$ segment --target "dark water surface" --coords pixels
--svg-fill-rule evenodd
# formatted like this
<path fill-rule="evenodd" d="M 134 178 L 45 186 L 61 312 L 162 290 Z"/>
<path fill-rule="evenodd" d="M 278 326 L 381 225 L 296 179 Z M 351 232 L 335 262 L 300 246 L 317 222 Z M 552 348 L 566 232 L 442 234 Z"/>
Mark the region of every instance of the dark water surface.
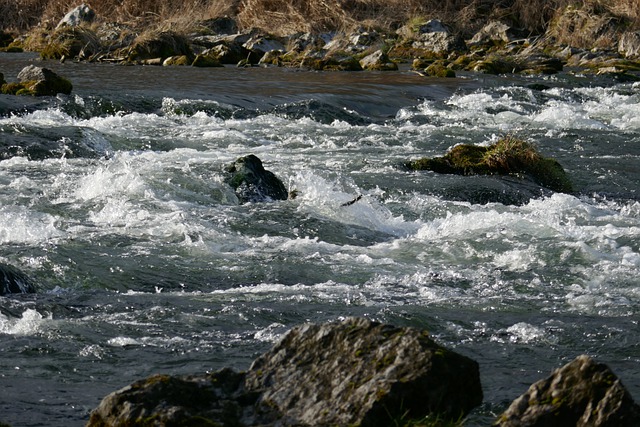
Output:
<path fill-rule="evenodd" d="M 69 78 L 74 84 L 73 95 L 39 99 L 0 97 L 0 233 L 0 261 L 23 269 L 39 283 L 38 294 L 0 299 L 0 420 L 16 426 L 81 426 L 104 395 L 153 373 L 190 374 L 231 366 L 242 370 L 293 325 L 355 316 L 428 329 L 437 341 L 480 362 L 486 403 L 471 414 L 465 426 L 485 426 L 532 383 L 583 352 L 611 366 L 636 399 L 640 398 L 640 194 L 640 86 L 568 74 L 543 78 L 511 78 L 468 75 L 452 80 L 426 79 L 411 73 L 324 73 L 277 69 L 202 69 L 38 62 Z M 408 172 L 401 163 L 426 155 L 440 155 L 456 143 L 488 144 L 508 133 L 533 141 L 545 155 L 559 159 L 576 186 L 574 194 L 553 194 L 514 178 L 464 177 Z M 295 200 L 241 205 L 224 180 L 224 165 L 253 152 L 299 196 Z M 8 81 L 34 59 L 33 54 L 0 55 L 0 70 Z M 352 206 L 340 206 L 359 195 L 364 197 Z"/>

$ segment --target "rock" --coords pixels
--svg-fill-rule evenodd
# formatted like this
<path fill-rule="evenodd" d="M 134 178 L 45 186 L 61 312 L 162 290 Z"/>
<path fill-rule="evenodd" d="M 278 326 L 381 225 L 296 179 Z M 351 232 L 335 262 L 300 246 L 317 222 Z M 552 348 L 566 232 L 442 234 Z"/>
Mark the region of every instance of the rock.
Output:
<path fill-rule="evenodd" d="M 95 11 L 89 6 L 85 4 L 81 4 L 81 5 L 68 12 L 58 24 L 57 23 L 56 29 L 66 26 L 73 27 L 93 22 L 95 15 Z"/>
<path fill-rule="evenodd" d="M 72 83 L 48 69 L 30 65 L 21 70 L 18 76 L 19 83 L 11 83 L 2 85 L 2 92 L 6 94 L 21 95 L 44 96 L 53 96 L 59 93 L 70 94 L 72 90 Z"/>
<path fill-rule="evenodd" d="M 389 59 L 388 55 L 381 50 L 377 50 L 377 51 L 363 58 L 359 61 L 360 65 L 364 70 L 387 71 L 394 71 L 398 70 L 397 64 L 393 62 Z"/>
<path fill-rule="evenodd" d="M 125 48 L 129 51 L 128 58 L 129 61 L 142 61 L 151 59 L 160 58 L 163 62 L 167 57 L 178 56 L 186 56 L 192 60 L 194 55 L 187 40 L 184 36 L 178 34 L 170 31 L 165 31 L 155 34 L 149 34 L 138 37 L 130 48 Z"/>
<path fill-rule="evenodd" d="M 465 175 L 505 175 L 528 178 L 540 185 L 553 191 L 568 193 L 572 191 L 572 184 L 563 168 L 556 160 L 542 157 L 531 144 L 513 137 L 505 137 L 489 147 L 462 144 L 454 146 L 445 156 L 434 158 L 423 158 L 409 163 L 408 167 L 413 170 L 429 170 L 437 173 Z"/>
<path fill-rule="evenodd" d="M 424 70 L 424 74 L 428 76 L 443 78 L 455 78 L 456 76 L 455 72 L 452 69 L 448 68 L 446 62 L 442 60 L 438 60 L 427 66 Z"/>
<path fill-rule="evenodd" d="M 467 43 L 471 46 L 479 46 L 483 45 L 496 46 L 503 46 L 520 38 L 521 38 L 518 32 L 508 25 L 498 21 L 492 21 L 487 24 L 479 31 Z"/>
<path fill-rule="evenodd" d="M 430 339 L 427 332 L 411 328 L 401 328 L 381 324 L 364 319 L 349 318 L 340 322 L 324 324 L 308 324 L 292 329 L 269 351 L 258 358 L 245 374 L 226 369 L 211 374 L 185 377 L 158 375 L 139 381 L 107 396 L 91 414 L 88 427 L 124 425 L 281 426 L 338 426 L 355 425 L 372 427 L 393 425 L 400 419 L 407 421 L 419 419 L 432 414 L 443 420 L 456 420 L 481 403 L 482 394 L 477 363 L 463 356 L 443 348 Z"/>
<path fill-rule="evenodd" d="M 271 65 L 282 66 L 282 61 L 283 51 L 279 50 L 271 50 L 273 51 L 266 52 L 263 56 L 259 61 L 258 64 L 268 66 L 266 65 Z"/>
<path fill-rule="evenodd" d="M 163 66 L 183 66 L 190 65 L 192 61 L 190 61 L 188 56 L 184 55 L 179 55 L 181 56 L 172 56 L 165 59 L 162 63 Z"/>
<path fill-rule="evenodd" d="M 200 54 L 195 56 L 195 58 L 191 65 L 195 67 L 223 67 L 222 63 L 217 58 L 210 55 Z"/>
<path fill-rule="evenodd" d="M 254 155 L 250 155 L 239 158 L 232 164 L 226 168 L 226 172 L 230 174 L 226 181 L 231 185 L 239 199 L 242 203 L 251 202 L 258 202 L 278 200 L 286 200 L 288 197 L 288 193 L 282 181 L 271 172 L 264 169 L 262 162 L 259 158 Z"/>
<path fill-rule="evenodd" d="M 640 58 L 640 32 L 625 32 L 621 37 L 618 44 L 618 52 L 627 58 Z"/>
<path fill-rule="evenodd" d="M 30 277 L 16 268 L 10 265 L 0 263 L 0 295 L 5 295 L 23 293 L 35 293 L 36 291 L 34 283 Z"/>
<path fill-rule="evenodd" d="M 246 50 L 252 52 L 256 57 L 261 58 L 267 53 L 273 51 L 283 51 L 285 48 L 283 44 L 279 41 L 268 37 L 262 36 L 256 36 L 252 37 L 242 45 Z"/>
<path fill-rule="evenodd" d="M 513 402 L 493 425 L 503 427 L 564 427 L 568 426 L 585 427 L 630 427 L 640 425 L 640 406 L 636 404 L 621 382 L 607 366 L 596 362 L 586 355 L 581 355 L 568 364 L 555 371 L 546 379 L 536 382 L 522 395 Z"/>
<path fill-rule="evenodd" d="M 258 404 L 261 411 L 273 411 L 282 415 L 289 425 L 332 425 L 389 426 L 398 418 L 417 419 L 432 413 L 447 419 L 458 419 L 483 401 L 477 362 L 443 348 L 430 339 L 427 332 L 409 328 L 399 328 L 362 319 L 349 318 L 342 322 L 331 324 L 308 324 L 292 329 L 270 351 L 255 360 L 247 374 L 246 384 L 248 389 L 262 390 Z"/>
<path fill-rule="evenodd" d="M 246 392 L 243 385 L 245 374 L 236 372 L 230 369 L 225 369 L 207 375 L 197 376 L 175 377 L 167 375 L 155 375 L 134 383 L 106 396 L 91 414 L 87 427 L 160 425 L 165 426 L 238 426 L 263 424 L 253 415 L 253 409 L 256 399 L 255 393 Z"/>
<path fill-rule="evenodd" d="M 463 51 L 467 49 L 464 43 L 459 37 L 451 33 L 447 27 L 440 20 L 431 20 L 427 22 L 416 26 L 406 26 L 398 30 L 398 34 L 404 38 L 404 44 L 410 46 L 410 49 L 421 51 L 420 56 L 445 56 L 454 51 Z M 396 48 L 396 51 L 401 50 Z"/>

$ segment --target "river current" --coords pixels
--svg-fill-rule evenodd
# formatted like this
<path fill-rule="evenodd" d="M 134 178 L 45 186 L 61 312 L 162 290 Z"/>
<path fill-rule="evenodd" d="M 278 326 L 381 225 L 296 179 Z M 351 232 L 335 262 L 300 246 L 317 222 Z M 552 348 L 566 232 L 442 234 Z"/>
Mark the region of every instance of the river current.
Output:
<path fill-rule="evenodd" d="M 244 369 L 291 327 L 306 322 L 323 322 L 351 316 L 428 329 L 436 341 L 479 362 L 485 398 L 464 425 L 485 426 L 528 386 L 578 355 L 587 354 L 610 366 L 638 401 L 640 391 L 640 84 L 570 73 L 547 77 L 494 77 L 468 73 L 449 80 L 428 79 L 406 71 L 390 73 L 329 73 L 276 69 L 198 69 L 41 62 L 28 54 L 0 54 L 0 70 L 9 81 L 28 64 L 47 66 L 74 82 L 73 95 L 39 99 L 0 96 L 0 148 L 11 155 L 0 161 L 0 261 L 18 267 L 38 282 L 37 294 L 0 297 L 0 421 L 16 426 L 82 426 L 104 395 L 153 373 L 190 374 L 230 367 Z M 574 194 L 544 193 L 513 178 L 461 177 L 407 171 L 401 164 L 417 157 L 442 155 L 456 143 L 490 144 L 505 135 L 514 135 L 535 143 L 544 155 L 558 159 L 575 185 Z M 299 196 L 287 201 L 241 204 L 224 180 L 224 168 L 237 157 L 254 153 Z"/>

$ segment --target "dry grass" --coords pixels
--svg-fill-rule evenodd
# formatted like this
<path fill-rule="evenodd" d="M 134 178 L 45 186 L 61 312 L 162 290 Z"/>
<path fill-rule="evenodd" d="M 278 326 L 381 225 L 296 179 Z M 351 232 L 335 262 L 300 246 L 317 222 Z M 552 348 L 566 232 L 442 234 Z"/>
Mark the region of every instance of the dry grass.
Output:
<path fill-rule="evenodd" d="M 456 31 L 465 35 L 471 34 L 490 19 L 500 19 L 536 34 L 542 33 L 557 12 L 572 4 L 580 8 L 597 6 L 627 20 L 631 28 L 640 28 L 640 0 L 620 0 L 613 2 L 605 0 L 388 0 L 92 0 L 86 0 L 103 22 L 117 22 L 140 28 L 163 25 L 165 30 L 186 27 L 195 21 L 227 15 L 237 18 L 241 28 L 246 29 L 256 27 L 275 34 L 289 34 L 299 31 L 329 31 L 350 29 L 356 26 L 392 31 L 413 18 L 439 18 L 448 24 Z M 68 11 L 79 4 L 81 0 L 0 0 L 0 29 L 23 33 L 37 25 L 54 25 Z"/>

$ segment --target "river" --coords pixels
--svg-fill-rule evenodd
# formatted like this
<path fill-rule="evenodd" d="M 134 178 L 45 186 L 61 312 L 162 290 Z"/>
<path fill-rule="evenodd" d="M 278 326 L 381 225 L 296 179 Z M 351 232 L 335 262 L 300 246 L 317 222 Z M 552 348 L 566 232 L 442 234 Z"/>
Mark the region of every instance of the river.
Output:
<path fill-rule="evenodd" d="M 0 420 L 13 426 L 82 426 L 104 395 L 153 373 L 190 374 L 230 367 L 244 369 L 288 329 L 303 322 L 324 322 L 352 315 L 429 330 L 436 341 L 479 362 L 485 399 L 466 421 L 465 426 L 485 426 L 528 386 L 578 355 L 587 354 L 609 365 L 638 400 L 640 393 L 640 84 L 570 73 L 541 77 L 501 77 L 462 73 L 457 79 L 428 79 L 406 71 L 387 73 L 314 72 L 273 68 L 176 68 L 40 62 L 30 54 L 0 54 L 0 70 L 9 81 L 27 64 L 45 65 L 74 82 L 73 95 L 38 99 L 0 96 L 0 152 L 18 154 L 0 161 L 0 261 L 22 269 L 38 282 L 38 293 L 0 298 Z M 515 135 L 536 144 L 543 155 L 559 160 L 576 186 L 572 195 L 539 191 L 513 178 L 448 176 L 405 170 L 403 161 L 442 154 L 456 143 L 490 144 L 505 135 Z M 239 204 L 224 178 L 224 168 L 237 157 L 254 153 L 299 196 L 283 202 Z M 361 195 L 357 203 L 341 206 Z"/>

